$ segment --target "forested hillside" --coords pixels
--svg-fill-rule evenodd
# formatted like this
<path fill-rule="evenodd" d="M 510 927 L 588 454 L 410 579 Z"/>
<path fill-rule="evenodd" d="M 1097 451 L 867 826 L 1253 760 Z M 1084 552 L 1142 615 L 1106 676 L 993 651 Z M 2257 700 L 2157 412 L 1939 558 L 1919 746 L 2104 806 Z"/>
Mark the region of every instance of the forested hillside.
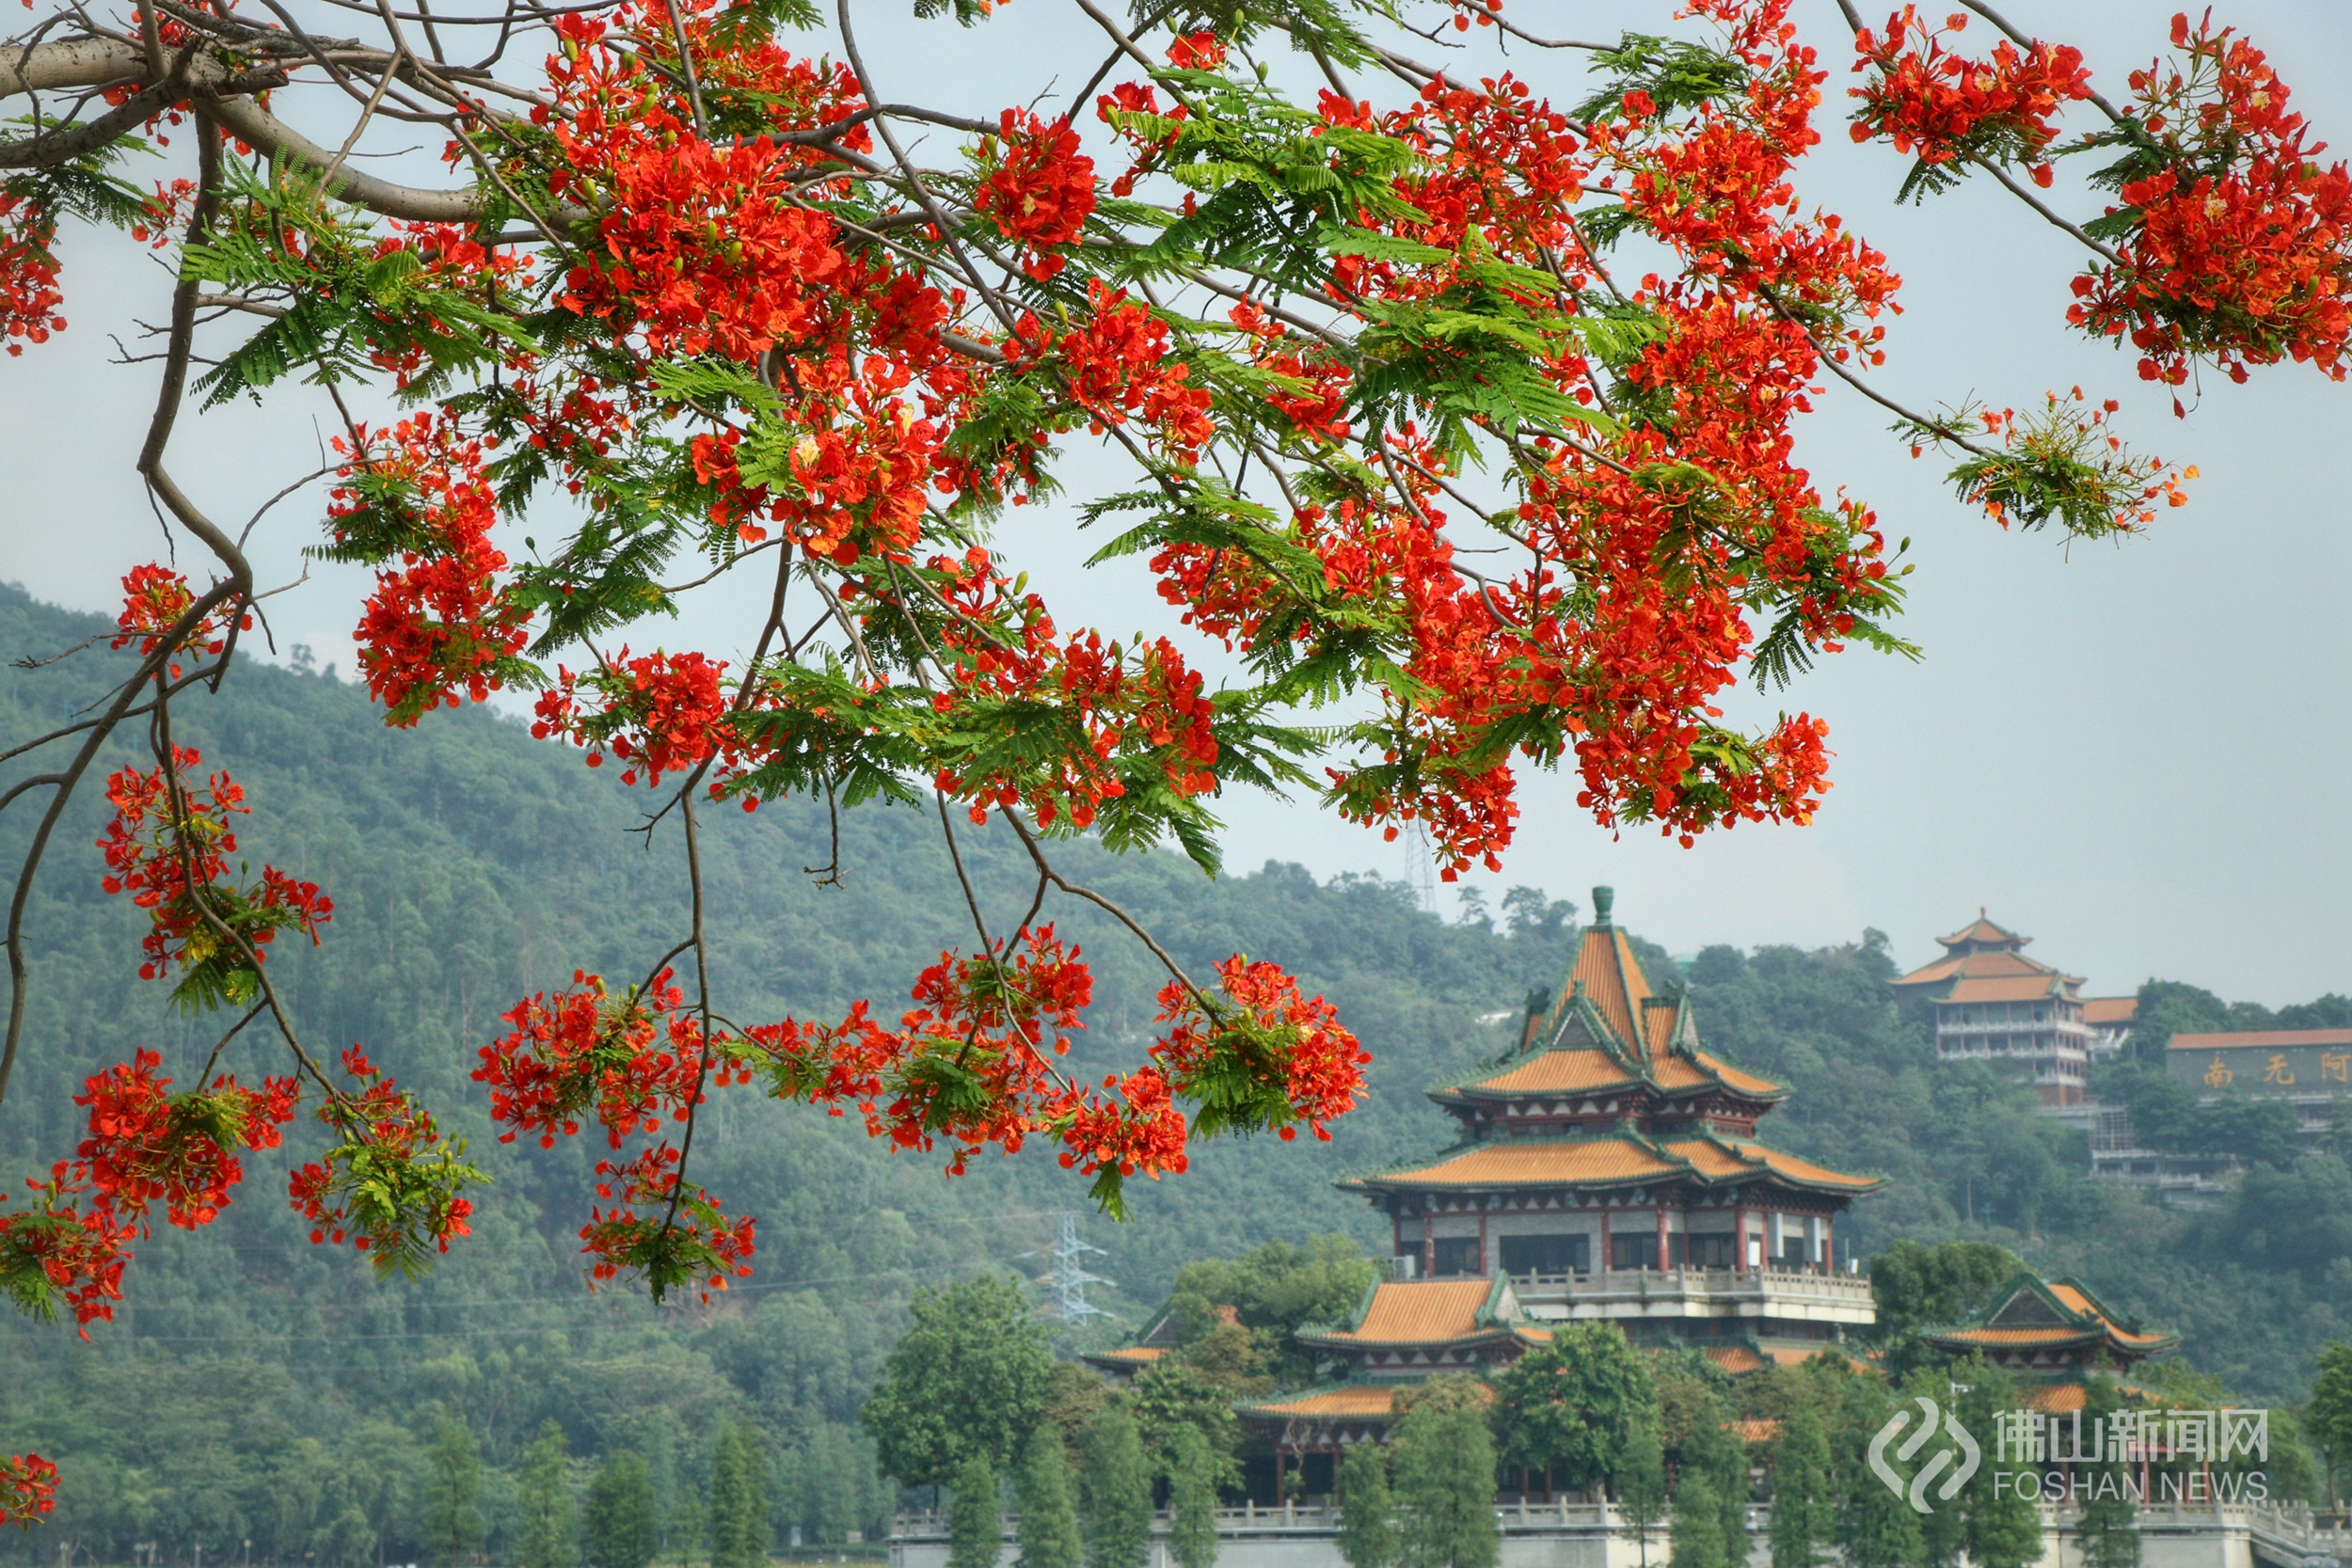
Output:
<path fill-rule="evenodd" d="M 685 905 L 675 863 L 630 835 L 637 800 L 514 723 L 470 709 L 390 736 L 357 689 L 327 674 L 244 666 L 223 695 L 176 705 L 179 738 L 235 773 L 255 809 L 240 848 L 322 885 L 337 905 L 319 948 L 281 943 L 269 967 L 314 1049 L 361 1043 L 403 1083 L 419 1085 L 495 1180 L 468 1240 L 425 1282 L 374 1284 L 349 1253 L 309 1246 L 273 1159 L 256 1159 L 234 1207 L 203 1232 L 161 1231 L 138 1251 L 117 1321 L 80 1342 L 70 1328 L 0 1318 L 0 1445 L 58 1457 L 67 1485 L 48 1539 L 0 1544 L 53 1560 L 58 1532 L 116 1561 L 135 1538 L 175 1556 L 248 1537 L 262 1557 L 420 1556 L 417 1490 L 439 1415 L 462 1416 L 493 1465 L 485 1509 L 498 1529 L 503 1472 L 548 1418 L 564 1426 L 580 1464 L 622 1445 L 646 1452 L 665 1497 L 696 1480 L 723 1418 L 748 1415 L 770 1449 L 777 1524 L 824 1540 L 875 1526 L 888 1506 L 854 1417 L 915 1287 L 991 1267 L 1038 1271 L 1056 1211 L 1085 1208 L 1085 1183 L 1041 1150 L 943 1181 L 937 1157 L 886 1154 L 852 1124 L 738 1095 L 715 1101 L 696 1154 L 714 1191 L 760 1221 L 756 1277 L 705 1309 L 587 1292 L 576 1251 L 594 1152 L 497 1145 L 469 1071 L 506 1007 L 581 967 L 633 974 L 675 939 Z M 2352 1335 L 2352 1174 L 2332 1155 L 2257 1173 L 2230 1214 L 2184 1216 L 2087 1183 L 2069 1138 L 1990 1076 L 1936 1069 L 1924 1029 L 1891 1004 L 1883 937 L 1843 949 L 1704 952 L 1687 975 L 1710 1045 L 1797 1088 L 1772 1130 L 1797 1150 L 1896 1179 L 1839 1233 L 1858 1244 L 1983 1234 L 2054 1270 L 2081 1270 L 2120 1305 L 2185 1334 L 2187 1354 L 2248 1394 L 2298 1395 L 2321 1340 Z M 1385 1250 L 1385 1234 L 1330 1179 L 1443 1145 L 1451 1126 L 1420 1091 L 1508 1048 L 1531 990 L 1555 985 L 1577 932 L 1568 903 L 1523 889 L 1495 920 L 1438 921 L 1397 884 L 1269 866 L 1212 881 L 1176 856 L 1117 857 L 1075 848 L 1082 875 L 1137 913 L 1188 966 L 1240 951 L 1279 961 L 1333 1000 L 1374 1052 L 1371 1101 L 1335 1127 L 1333 1141 L 1207 1146 L 1183 1179 L 1132 1186 L 1133 1224 L 1086 1221 L 1120 1328 L 1142 1323 L 1184 1260 L 1336 1230 Z M 705 843 L 721 990 L 734 1018 L 831 1017 L 860 994 L 889 1009 L 917 971 L 969 931 L 946 853 L 913 816 L 867 808 L 841 820 L 841 885 L 816 885 L 831 849 L 821 809 L 714 814 Z M 162 986 L 137 979 L 137 911 L 99 890 L 103 800 L 86 789 L 54 844 L 29 917 L 36 993 L 26 1053 L 0 1118 L 0 1178 L 11 1182 L 72 1151 L 80 1079 L 146 1045 L 191 1077 L 217 1024 L 168 1015 Z M 113 657 L 101 646 L 38 672 L 14 667 L 87 639 L 102 625 L 0 593 L 0 738 L 35 735 L 93 698 Z M 1089 1038 L 1129 1045 L 1150 1023 L 1155 977 L 1093 911 L 1064 904 L 1053 914 L 1098 964 Z M 992 828 L 963 838 L 982 896 L 1010 926 L 1028 898 L 1016 845 Z M 32 819 L 0 818 L 0 856 L 21 857 Z M 250 1079 L 267 1063 L 257 1031 L 227 1058 Z"/>

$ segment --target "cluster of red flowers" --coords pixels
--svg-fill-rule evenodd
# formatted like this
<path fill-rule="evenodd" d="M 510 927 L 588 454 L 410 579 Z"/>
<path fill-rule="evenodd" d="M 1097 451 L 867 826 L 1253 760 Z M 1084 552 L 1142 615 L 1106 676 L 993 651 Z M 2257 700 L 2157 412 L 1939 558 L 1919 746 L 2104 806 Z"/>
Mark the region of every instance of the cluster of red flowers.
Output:
<path fill-rule="evenodd" d="M 340 546 L 378 559 L 399 554 L 402 570 L 379 572 L 356 636 L 370 692 L 387 706 L 389 722 L 405 727 L 437 705 L 458 706 L 460 691 L 484 702 L 528 641 L 529 610 L 507 593 L 498 578 L 508 559 L 488 541 L 497 518 L 497 499 L 483 469 L 491 442 L 462 437 L 452 421 L 421 413 L 373 435 L 361 425 L 350 445 L 339 436 L 333 445 L 347 460 L 327 514 Z"/>
<path fill-rule="evenodd" d="M 38 1516 L 51 1513 L 55 1505 L 58 1472 L 56 1466 L 35 1452 L 19 1455 L 0 1455 L 0 1523 L 29 1528 Z"/>
<path fill-rule="evenodd" d="M 691 1018 L 676 1014 L 683 995 L 665 970 L 646 992 L 612 995 L 600 976 L 576 970 L 573 989 L 532 996 L 502 1016 L 515 1031 L 480 1051 L 482 1065 L 470 1076 L 489 1086 L 492 1120 L 501 1126 L 501 1142 L 512 1142 L 518 1132 L 536 1132 L 542 1148 L 552 1148 L 557 1133 L 576 1135 L 590 1109 L 614 1149 L 632 1132 L 656 1129 L 668 1119 L 684 1120 L 700 1097 L 699 1085 L 706 1064 L 698 1028 Z"/>
<path fill-rule="evenodd" d="M 276 1148 L 283 1141 L 278 1128 L 294 1117 L 299 1088 L 292 1078 L 266 1077 L 261 1089 L 246 1088 L 230 1077 L 177 1096 L 166 1093 L 172 1080 L 155 1075 L 161 1054 L 141 1049 L 130 1064 L 119 1064 L 89 1079 L 73 1102 L 89 1108 L 88 1135 L 75 1152 L 86 1165 L 87 1181 L 122 1219 L 142 1227 L 150 1202 L 161 1199 L 169 1224 L 189 1229 L 210 1223 L 230 1200 L 230 1189 L 242 1180 L 242 1166 L 232 1150 Z"/>
<path fill-rule="evenodd" d="M 1329 1141 L 1326 1124 L 1353 1108 L 1363 1090 L 1362 1068 L 1373 1059 L 1324 998 L 1303 999 L 1294 977 L 1274 964 L 1235 956 L 1217 965 L 1220 1000 L 1214 1004 L 1188 986 L 1172 982 L 1159 992 L 1159 1021 L 1175 1025 L 1150 1051 L 1175 1092 L 1202 1105 L 1202 1132 L 1274 1130 L 1288 1142 L 1301 1122 L 1320 1140 Z"/>
<path fill-rule="evenodd" d="M 565 736 L 588 751 L 587 765 L 600 768 L 605 748 L 626 764 L 621 782 L 658 784 L 665 773 L 689 770 L 721 752 L 736 752 L 724 722 L 728 706 L 721 684 L 726 666 L 693 652 L 675 656 L 660 653 L 631 658 L 626 647 L 596 669 L 580 674 L 560 666 L 557 681 L 537 699 L 532 732 L 535 737 Z"/>
<path fill-rule="evenodd" d="M 1891 16 L 1883 34 L 1858 32 L 1856 71 L 1876 72 L 1867 86 L 1849 94 L 1861 102 L 1850 132 L 1857 143 L 1883 135 L 1899 150 L 1934 165 L 1972 156 L 2027 163 L 2035 182 L 2047 188 L 2053 174 L 2042 154 L 2057 135 L 2056 119 L 2068 103 L 2090 97 L 2090 75 L 2078 48 L 2038 41 L 2023 54 L 2006 39 L 1997 42 L 1988 62 L 1949 52 L 1944 40 L 1968 25 L 1965 13 L 1952 13 L 1941 28 L 1932 28 L 1908 5 Z"/>
<path fill-rule="evenodd" d="M 1125 647 L 1091 630 L 1061 639 L 1035 594 L 1014 594 L 980 550 L 960 562 L 942 557 L 930 563 L 945 578 L 944 599 L 958 615 L 941 632 L 958 693 L 1014 718 L 1031 739 L 1052 723 L 1065 742 L 1041 765 L 1030 746 L 1013 755 L 981 738 L 947 752 L 933 781 L 939 789 L 972 803 L 973 820 L 985 820 L 987 807 L 1025 801 L 1043 825 L 1065 818 L 1082 830 L 1092 825 L 1101 803 L 1127 793 L 1120 753 L 1138 752 L 1178 795 L 1190 796 L 1216 788 L 1216 709 L 1200 677 L 1167 638 Z M 955 709 L 956 696 L 941 691 L 932 700 L 940 713 Z"/>
<path fill-rule="evenodd" d="M 461 1190 L 484 1179 L 441 1144 L 435 1119 L 409 1091 L 401 1090 L 355 1045 L 342 1053 L 342 1068 L 359 1087 L 326 1095 L 315 1115 L 338 1138 L 321 1161 L 307 1163 L 289 1177 L 290 1205 L 310 1223 L 312 1243 L 351 1242 L 357 1250 L 370 1254 L 377 1273 L 418 1273 L 429 1259 L 428 1249 L 446 1254 L 451 1240 L 469 1234 L 472 1205 Z"/>
<path fill-rule="evenodd" d="M 2206 357 L 2241 383 L 2249 367 L 2291 357 L 2344 380 L 2352 311 L 2352 175 L 2342 161 L 2323 167 L 2301 115 L 2287 112 L 2288 90 L 2261 50 L 2205 21 L 2192 30 L 2185 14 L 2173 17 L 2170 41 L 2185 59 L 2169 68 L 2160 61 L 2130 76 L 2138 137 L 2126 154 L 2134 176 L 2118 192 L 2137 220 L 2108 266 L 2094 265 L 2075 280 L 2069 321 L 2096 335 L 2128 339 L 2141 353 L 2138 370 L 2144 379 L 2182 386 L 2194 360 Z"/>
<path fill-rule="evenodd" d="M 263 865 L 258 884 L 241 885 L 224 880 L 228 859 L 237 849 L 230 816 L 248 813 L 242 788 L 224 771 L 215 771 L 200 789 L 191 781 L 201 759 L 197 750 L 174 746 L 170 768 L 119 770 L 107 779 L 106 797 L 117 811 L 100 846 L 109 870 L 102 884 L 108 894 L 131 893 L 137 907 L 151 911 L 151 927 L 143 939 L 142 978 L 163 978 L 176 963 L 186 972 L 182 990 L 187 993 L 246 1000 L 256 986 L 253 969 L 278 930 L 292 927 L 318 940 L 318 929 L 331 919 L 333 904 L 315 885 Z"/>
<path fill-rule="evenodd" d="M 696 1285 L 705 1303 L 713 1291 L 726 1290 L 729 1278 L 750 1275 L 756 1222 L 747 1216 L 729 1219 L 704 1188 L 681 1177 L 682 1151 L 663 1144 L 651 1147 L 626 1163 L 598 1162 L 596 1193 L 612 1208 L 593 1207 L 590 1223 L 581 1229 L 582 1251 L 595 1259 L 590 1268 L 591 1286 L 610 1281 L 625 1272 L 647 1281 L 659 1301 L 672 1289 Z"/>
<path fill-rule="evenodd" d="M 1212 400 L 1208 390 L 1189 385 L 1190 367 L 1170 356 L 1168 325 L 1126 294 L 1089 280 L 1089 316 L 1071 331 L 1057 334 L 1034 314 L 1024 315 L 1005 349 L 1011 357 L 1058 370 L 1067 399 L 1084 413 L 1094 434 L 1137 418 L 1155 432 L 1154 445 L 1179 466 L 1192 467 L 1216 432 L 1208 414 Z"/>
<path fill-rule="evenodd" d="M 179 621 L 194 605 L 197 597 L 182 575 L 155 562 L 136 566 L 121 579 L 125 604 L 117 620 L 122 634 L 112 639 L 109 647 L 119 650 L 136 641 L 141 657 L 153 654 Z M 220 654 L 226 646 L 226 629 L 230 617 L 223 606 L 184 632 L 174 652 L 199 650 L 207 657 Z M 251 630 L 253 619 L 249 610 L 238 621 L 240 630 Z M 176 661 L 169 666 L 170 677 L 178 679 L 183 669 Z"/>
<path fill-rule="evenodd" d="M 22 356 L 24 344 L 18 339 L 37 344 L 46 341 L 51 332 L 63 330 L 68 323 L 57 309 L 64 301 L 57 285 L 58 264 L 49 247 L 55 237 L 55 219 L 44 205 L 30 196 L 0 190 L 0 340 L 10 356 Z"/>
<path fill-rule="evenodd" d="M 111 1320 L 136 1226 L 121 1217 L 103 1194 L 90 1194 L 87 1170 L 58 1161 L 45 1179 L 27 1179 L 29 1199 L 14 1210 L 0 1208 L 0 1285 L 23 1311 L 52 1318 L 59 1299 L 69 1307 L 85 1339 L 91 1321 Z"/>
<path fill-rule="evenodd" d="M 1050 280 L 1064 268 L 1064 259 L 1052 251 L 1079 238 L 1096 204 L 1094 164 L 1079 150 L 1081 144 L 1066 115 L 1049 122 L 1009 108 L 1000 115 L 1002 155 L 998 158 L 993 141 L 984 144 L 983 159 L 995 164 L 973 194 L 973 208 L 990 217 L 1006 237 L 1025 249 L 1024 271 L 1039 281 Z"/>

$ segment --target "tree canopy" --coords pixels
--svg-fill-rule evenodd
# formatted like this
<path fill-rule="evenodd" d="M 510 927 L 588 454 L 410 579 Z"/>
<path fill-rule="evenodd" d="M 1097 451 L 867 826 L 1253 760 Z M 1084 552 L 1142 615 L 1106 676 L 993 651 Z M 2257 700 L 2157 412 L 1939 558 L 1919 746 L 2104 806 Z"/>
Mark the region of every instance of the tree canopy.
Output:
<path fill-rule="evenodd" d="M 996 1475 L 1009 1474 L 1041 1416 L 1054 1368 L 1045 1330 L 1036 1319 L 1019 1284 L 1007 1275 L 985 1274 L 944 1289 L 917 1291 L 910 1307 L 914 1324 L 884 1363 L 882 1380 L 862 1410 L 862 1420 L 876 1441 L 882 1469 L 908 1485 L 953 1485 L 968 1461 L 977 1456 Z"/>
<path fill-rule="evenodd" d="M 838 1112 L 959 1173 L 978 1150 L 1046 1140 L 1114 1213 L 1129 1179 L 1182 1173 L 1197 1137 L 1326 1131 L 1360 1098 L 1367 1053 L 1329 1003 L 1245 953 L 1189 967 L 1070 867 L 1067 840 L 1175 845 L 1212 871 L 1224 791 L 1304 788 L 1371 830 L 1424 832 L 1448 878 L 1511 847 L 1520 768 L 1573 768 L 1596 821 L 1692 838 L 1740 822 L 1807 822 L 1828 787 L 1826 721 L 1804 710 L 1736 726 L 1722 702 L 1743 678 L 1775 690 L 1851 643 L 1899 654 L 1904 567 L 1867 504 L 1793 462 L 1799 422 L 1832 381 L 1884 407 L 1901 443 L 1948 458 L 1954 490 L 2004 525 L 2095 538 L 2139 529 L 2195 472 L 2123 446 L 2113 402 L 2075 390 L 1939 405 L 1881 389 L 1891 261 L 1802 195 L 1834 54 L 1853 69 L 1849 131 L 1906 159 L 1899 193 L 1926 198 L 1981 174 L 2084 248 L 2066 320 L 2164 386 L 2291 360 L 2343 377 L 2352 182 L 2327 165 L 2265 55 L 2231 28 L 2176 21 L 2161 59 L 2110 98 L 2072 46 L 2006 33 L 1987 55 L 1912 13 L 1816 42 L 1779 0 L 1699 0 L 1661 37 L 1544 40 L 1486 1 L 1179 4 L 1120 19 L 1072 0 L 1104 63 L 1065 105 L 1023 83 L 989 116 L 910 101 L 937 58 L 868 55 L 849 0 L 604 0 L 550 9 L 491 0 L 424 11 L 239 14 L 224 0 L 150 2 L 108 22 L 57 0 L 1 51 L 0 97 L 27 101 L 0 158 L 0 341 L 18 357 L 65 327 L 61 224 L 167 252 L 152 418 L 132 451 L 178 564 L 125 561 L 117 647 L 135 661 L 95 709 L 22 742 L 0 805 L 36 817 L 9 903 L 4 1097 L 28 1018 L 30 892 L 77 791 L 104 794 L 103 884 L 144 912 L 139 972 L 224 1027 L 215 1062 L 179 1083 L 150 1049 L 87 1066 L 87 1130 L 0 1213 L 0 1283 L 24 1309 L 103 1321 L 150 1225 L 203 1226 L 306 1110 L 328 1137 L 288 1184 L 313 1239 L 413 1275 L 469 1231 L 483 1173 L 363 1041 L 336 1052 L 280 981 L 295 948 L 330 940 L 340 891 L 236 850 L 240 822 L 290 802 L 249 798 L 228 757 L 187 744 L 186 709 L 219 689 L 268 612 L 248 541 L 309 509 L 322 556 L 374 574 L 357 619 L 361 674 L 395 729 L 503 689 L 534 691 L 535 733 L 644 791 L 645 832 L 682 858 L 690 892 L 620 971 L 512 998 L 475 1070 L 502 1138 L 603 1137 L 581 1247 L 592 1278 L 707 1292 L 750 1272 L 756 1227 L 693 1175 L 695 1119 L 711 1094 L 743 1088 Z M 956 856 L 957 822 L 1009 824 L 1036 879 L 1023 903 L 990 910 L 964 880 L 970 939 L 905 979 L 914 1006 L 747 1019 L 705 917 L 707 815 L 795 797 L 924 808 Z M 245 527 L 179 479 L 187 424 L 245 397 L 309 407 L 334 435 L 325 460 L 255 455 L 286 487 Z M 1094 978 L 1055 915 L 1105 910 L 1165 972 L 1150 1043 L 1099 1081 L 1061 1066 Z M 1059 537 L 1021 522 L 1066 492 L 1096 562 L 1140 561 L 1166 607 L 1155 627 L 1104 629 L 1031 583 Z M 369 171 L 423 127 L 453 172 L 428 186 Z M 2072 220 L 2043 198 L 2057 158 L 2083 158 L 2100 214 Z M 989 0 L 918 0 L 934 26 L 1008 25 Z M 7 1510 L 43 1507 L 49 1478 L 11 1462 Z M 142 760 L 93 768 L 117 732 L 142 734 Z M 719 609 L 748 583 L 759 608 L 739 627 Z"/>

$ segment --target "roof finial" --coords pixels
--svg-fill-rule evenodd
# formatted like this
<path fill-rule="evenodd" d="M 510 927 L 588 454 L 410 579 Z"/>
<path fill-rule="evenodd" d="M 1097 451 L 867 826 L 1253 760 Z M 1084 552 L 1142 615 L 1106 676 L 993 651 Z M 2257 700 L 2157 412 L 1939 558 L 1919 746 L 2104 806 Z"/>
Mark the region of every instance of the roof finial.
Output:
<path fill-rule="evenodd" d="M 1606 886 L 1597 886 L 1592 889 L 1595 929 L 1611 929 L 1613 889 Z"/>
<path fill-rule="evenodd" d="M 1989 919 L 1988 907 L 1980 905 L 1979 914 L 1981 919 Z"/>

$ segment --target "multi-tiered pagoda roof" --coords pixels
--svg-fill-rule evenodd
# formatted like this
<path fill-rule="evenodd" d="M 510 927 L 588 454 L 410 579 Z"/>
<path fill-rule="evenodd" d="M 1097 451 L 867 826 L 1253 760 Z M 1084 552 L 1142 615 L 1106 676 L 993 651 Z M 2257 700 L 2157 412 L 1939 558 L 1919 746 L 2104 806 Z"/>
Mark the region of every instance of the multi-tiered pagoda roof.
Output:
<path fill-rule="evenodd" d="M 1433 1089 L 1428 1096 L 1461 1125 L 1462 1142 L 1432 1159 L 1340 1182 L 1341 1187 L 1372 1196 L 1565 1188 L 1586 1191 L 1675 1185 L 1710 1194 L 1753 1188 L 1848 1196 L 1877 1190 L 1883 1180 L 1836 1171 L 1760 1142 L 1756 1124 L 1789 1093 L 1785 1086 L 1729 1064 L 1704 1049 L 1688 997 L 1653 995 L 1626 933 L 1612 925 L 1610 889 L 1595 889 L 1597 922 L 1586 933 L 1558 1002 L 1530 1026 L 1521 1050 L 1478 1079 Z"/>

